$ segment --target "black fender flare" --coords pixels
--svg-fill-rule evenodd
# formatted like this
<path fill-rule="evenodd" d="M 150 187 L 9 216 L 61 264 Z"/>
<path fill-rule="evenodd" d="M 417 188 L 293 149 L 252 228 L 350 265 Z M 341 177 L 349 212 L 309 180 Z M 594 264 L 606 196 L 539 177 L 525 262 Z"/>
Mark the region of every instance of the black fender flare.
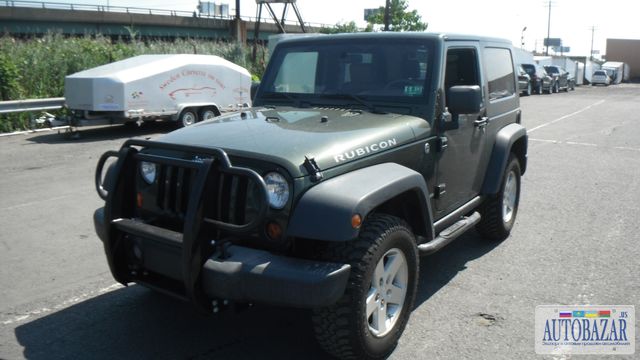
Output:
<path fill-rule="evenodd" d="M 520 162 L 522 175 L 525 172 L 527 163 L 527 150 L 528 136 L 525 127 L 517 123 L 512 123 L 498 131 L 487 169 L 482 189 L 482 194 L 495 194 L 499 191 L 504 171 L 506 167 L 510 154 L 515 143 L 519 141 L 518 155 Z"/>
<path fill-rule="evenodd" d="M 299 237 L 327 241 L 348 241 L 358 237 L 360 229 L 352 227 L 351 220 L 354 214 L 359 214 L 364 220 L 368 214 L 382 204 L 408 192 L 413 192 L 418 198 L 421 214 L 427 232 L 426 237 L 433 238 L 432 213 L 428 188 L 422 175 L 416 171 L 395 163 L 384 163 L 353 171 L 322 182 L 305 192 L 298 202 L 291 216 L 287 232 L 288 236 Z"/>

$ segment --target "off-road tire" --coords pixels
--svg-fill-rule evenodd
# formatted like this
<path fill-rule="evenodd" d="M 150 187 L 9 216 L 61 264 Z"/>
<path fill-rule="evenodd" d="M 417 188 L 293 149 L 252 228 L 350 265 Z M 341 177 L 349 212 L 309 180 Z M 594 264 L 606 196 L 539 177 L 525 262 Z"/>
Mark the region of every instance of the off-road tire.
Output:
<path fill-rule="evenodd" d="M 481 220 L 476 226 L 477 231 L 487 240 L 496 241 L 503 241 L 508 237 L 514 225 L 517 213 L 520 196 L 521 182 L 521 171 L 518 159 L 512 154 L 511 154 L 502 178 L 502 182 L 498 194 L 492 196 L 486 199 L 480 207 Z M 510 195 L 515 197 L 512 204 L 512 212 L 510 217 L 504 215 L 505 198 Z M 509 182 L 514 180 L 514 184 Z M 515 189 L 510 187 L 515 185 Z M 504 190 L 508 187 L 507 191 Z"/>
<path fill-rule="evenodd" d="M 413 306 L 417 289 L 419 256 L 414 235 L 407 224 L 397 217 L 381 214 L 369 216 L 365 222 L 358 238 L 348 242 L 332 244 L 325 252 L 324 257 L 328 260 L 344 262 L 351 264 L 351 271 L 345 294 L 334 306 L 314 310 L 312 319 L 317 340 L 323 349 L 330 354 L 340 359 L 384 359 L 393 351 L 405 327 Z M 378 337 L 371 331 L 366 309 L 367 299 L 379 299 L 376 295 L 383 286 L 376 289 L 372 286 L 372 280 L 377 266 L 384 256 L 394 251 L 402 253 L 407 264 L 406 290 L 402 307 L 395 321 L 383 336 Z"/>

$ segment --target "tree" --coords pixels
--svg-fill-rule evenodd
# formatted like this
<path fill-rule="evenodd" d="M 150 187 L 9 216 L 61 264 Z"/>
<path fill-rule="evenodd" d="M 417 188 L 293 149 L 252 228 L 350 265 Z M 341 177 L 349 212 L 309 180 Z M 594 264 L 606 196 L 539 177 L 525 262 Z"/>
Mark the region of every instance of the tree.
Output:
<path fill-rule="evenodd" d="M 428 23 L 422 21 L 422 19 L 417 10 L 407 11 L 408 5 L 406 0 L 390 0 L 390 31 L 424 31 L 428 28 Z M 384 25 L 384 19 L 385 7 L 381 6 L 378 10 L 367 19 L 370 25 Z"/>
<path fill-rule="evenodd" d="M 320 33 L 329 34 L 348 33 L 352 33 L 365 31 L 366 32 L 373 31 L 370 25 L 365 29 L 360 29 L 354 21 L 346 23 L 339 23 L 332 27 L 323 27 L 320 31 Z"/>

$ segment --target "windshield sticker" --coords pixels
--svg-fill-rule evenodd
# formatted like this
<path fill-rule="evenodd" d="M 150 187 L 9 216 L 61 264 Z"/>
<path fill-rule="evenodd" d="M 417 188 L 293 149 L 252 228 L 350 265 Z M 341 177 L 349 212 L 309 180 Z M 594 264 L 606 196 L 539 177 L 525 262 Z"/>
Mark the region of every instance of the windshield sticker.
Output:
<path fill-rule="evenodd" d="M 414 85 L 412 86 L 408 85 L 404 87 L 404 95 L 409 96 L 419 96 L 423 94 L 423 86 L 419 85 Z"/>
<path fill-rule="evenodd" d="M 386 140 L 375 143 L 365 146 L 350 150 L 340 154 L 334 155 L 334 159 L 336 163 L 347 161 L 373 153 L 375 153 L 397 145 L 397 141 L 394 137 L 393 139 Z"/>

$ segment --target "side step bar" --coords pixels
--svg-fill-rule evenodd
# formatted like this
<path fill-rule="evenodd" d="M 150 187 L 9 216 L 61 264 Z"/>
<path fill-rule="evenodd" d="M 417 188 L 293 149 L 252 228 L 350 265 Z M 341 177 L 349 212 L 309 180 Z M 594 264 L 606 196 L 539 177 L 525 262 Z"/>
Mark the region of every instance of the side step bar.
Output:
<path fill-rule="evenodd" d="M 430 242 L 418 245 L 418 249 L 421 255 L 429 255 L 439 250 L 457 238 L 479 222 L 482 216 L 477 212 L 475 212 L 467 217 L 462 218 L 447 228 L 440 232 L 436 238 Z"/>

